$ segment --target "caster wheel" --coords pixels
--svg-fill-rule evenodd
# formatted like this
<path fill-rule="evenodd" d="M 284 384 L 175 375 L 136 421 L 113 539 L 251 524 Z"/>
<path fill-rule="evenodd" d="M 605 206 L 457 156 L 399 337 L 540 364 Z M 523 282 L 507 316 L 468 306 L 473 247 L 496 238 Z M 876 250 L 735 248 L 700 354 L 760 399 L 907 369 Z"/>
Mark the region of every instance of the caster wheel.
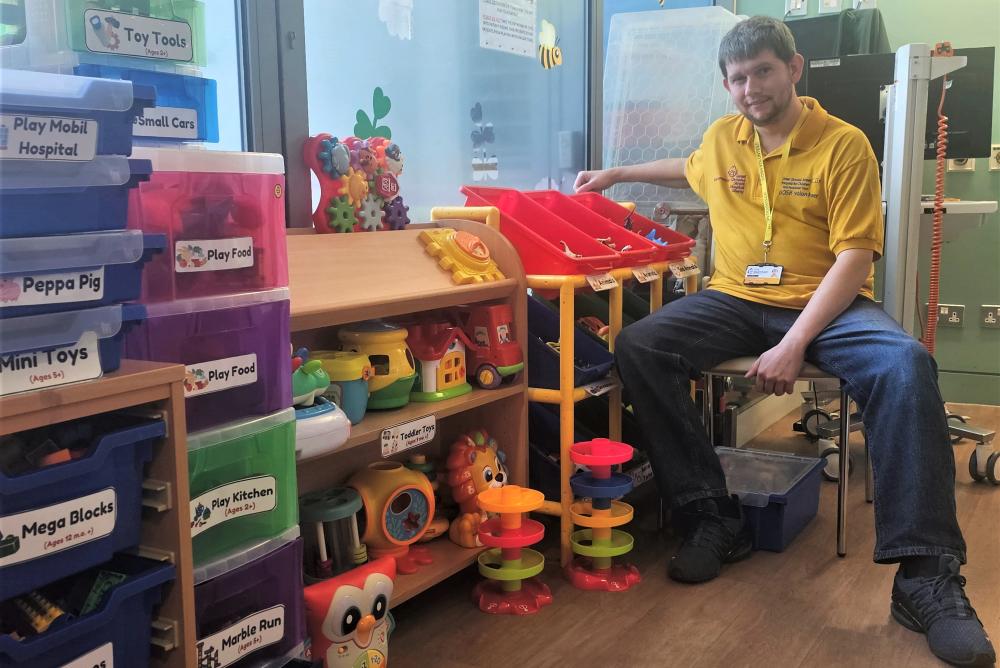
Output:
<path fill-rule="evenodd" d="M 831 415 L 825 411 L 820 409 L 812 409 L 803 416 L 801 423 L 807 438 L 811 441 L 815 441 L 819 440 L 820 436 L 818 432 L 818 428 L 832 420 Z"/>
<path fill-rule="evenodd" d="M 963 416 L 949 413 L 946 417 L 946 420 L 950 423 L 953 419 L 964 424 L 966 423 L 966 420 Z M 954 445 L 961 443 L 964 437 L 959 436 L 955 436 L 951 438 L 951 443 Z"/>
<path fill-rule="evenodd" d="M 995 486 L 1000 486 L 1000 452 L 994 452 L 989 457 L 987 461 L 986 474 L 987 479 Z"/>
<path fill-rule="evenodd" d="M 839 482 L 839 465 L 840 449 L 837 447 L 830 447 L 823 451 L 820 456 L 826 462 L 822 471 L 822 475 L 827 481 L 834 482 Z M 848 461 L 848 472 L 849 476 L 853 474 L 854 466 L 854 458 L 851 454 Z"/>
<path fill-rule="evenodd" d="M 977 452 L 974 448 L 969 459 L 969 473 L 974 482 L 983 482 L 985 478 L 984 474 L 979 473 L 978 466 Z"/>

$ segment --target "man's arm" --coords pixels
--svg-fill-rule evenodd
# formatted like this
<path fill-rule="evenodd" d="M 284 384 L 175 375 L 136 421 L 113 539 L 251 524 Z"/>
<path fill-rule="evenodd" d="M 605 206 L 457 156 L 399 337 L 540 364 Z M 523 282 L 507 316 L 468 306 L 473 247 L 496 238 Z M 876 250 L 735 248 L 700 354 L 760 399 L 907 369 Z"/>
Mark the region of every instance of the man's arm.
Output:
<path fill-rule="evenodd" d="M 747 378 L 756 378 L 756 390 L 770 394 L 791 394 L 795 382 L 803 366 L 806 348 L 817 335 L 852 303 L 869 276 L 874 258 L 873 251 L 865 249 L 848 249 L 841 252 L 800 315 L 778 345 L 762 354 L 747 374 Z"/>
<path fill-rule="evenodd" d="M 686 159 L 677 158 L 668 158 L 641 164 L 610 168 L 605 170 L 583 171 L 579 173 L 574 185 L 576 192 L 602 191 L 618 183 L 625 182 L 642 182 L 672 188 L 685 188 L 689 187 L 685 174 Z"/>

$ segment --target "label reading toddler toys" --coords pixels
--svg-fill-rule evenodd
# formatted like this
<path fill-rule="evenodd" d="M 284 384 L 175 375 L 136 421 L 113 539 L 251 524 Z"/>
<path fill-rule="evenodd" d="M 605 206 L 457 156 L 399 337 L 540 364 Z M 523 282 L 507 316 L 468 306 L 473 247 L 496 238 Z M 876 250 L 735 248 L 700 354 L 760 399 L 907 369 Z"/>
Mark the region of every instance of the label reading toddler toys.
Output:
<path fill-rule="evenodd" d="M 106 643 L 100 647 L 62 666 L 61 668 L 113 668 L 114 663 L 113 658 L 114 655 L 112 643 Z"/>
<path fill-rule="evenodd" d="M 253 241 L 252 236 L 217 240 L 193 240 L 179 241 L 175 243 L 175 271 L 181 273 L 225 270 L 252 267 L 254 263 Z"/>
<path fill-rule="evenodd" d="M 225 668 L 246 656 L 258 650 L 281 641 L 284 636 L 285 605 L 278 605 L 250 615 L 230 626 L 212 635 L 196 642 L 198 668 Z"/>
<path fill-rule="evenodd" d="M 651 267 L 646 267 L 642 268 L 633 269 L 632 273 L 639 283 L 649 283 L 657 280 L 660 276 L 659 272 L 655 269 Z"/>
<path fill-rule="evenodd" d="M 181 61 L 193 60 L 192 31 L 188 23 L 115 12 L 90 9 L 84 13 L 87 49 L 93 52 L 117 55 Z"/>
<path fill-rule="evenodd" d="M 436 433 L 436 419 L 434 415 L 429 415 L 411 421 L 393 426 L 383 430 L 381 434 L 381 442 L 382 456 L 387 457 L 429 442 L 433 439 Z"/>
<path fill-rule="evenodd" d="M 103 537 L 112 533 L 116 519 L 116 494 L 114 488 L 108 488 L 102 491 L 54 505 L 0 518 L 0 534 L 13 547 L 3 551 L 0 561 L 1 568 L 51 555 Z M 17 540 L 9 540 L 12 535 Z"/>
<path fill-rule="evenodd" d="M 586 276 L 586 279 L 594 291 L 604 291 L 609 290 L 618 286 L 618 283 L 614 276 L 610 274 L 596 274 Z"/>
<path fill-rule="evenodd" d="M 7 307 L 92 301 L 102 299 L 104 295 L 104 267 L 92 271 L 56 274 L 29 275 L 0 279 L 0 307 Z"/>
<path fill-rule="evenodd" d="M 189 398 L 250 384 L 257 382 L 257 358 L 256 353 L 206 362 L 186 366 L 184 382 L 185 397 Z"/>
<path fill-rule="evenodd" d="M 98 121 L 84 119 L 2 114 L 0 118 L 0 158 L 64 161 L 88 161 L 95 158 L 98 134 Z"/>
<path fill-rule="evenodd" d="M 64 347 L 21 353 L 14 353 L 0 356 L 0 396 L 28 390 L 60 385 L 100 377 L 102 373 L 99 356 L 98 339 L 96 332 L 85 332 L 77 344 Z"/>
<path fill-rule="evenodd" d="M 274 476 L 260 476 L 241 480 L 217 487 L 201 494 L 190 501 L 191 527 L 192 538 L 224 522 L 241 517 L 271 511 L 276 507 L 277 484 Z"/>
<path fill-rule="evenodd" d="M 133 136 L 181 139 L 198 139 L 198 124 L 197 113 L 194 109 L 167 107 L 144 108 L 142 116 L 136 116 L 133 121 Z"/>

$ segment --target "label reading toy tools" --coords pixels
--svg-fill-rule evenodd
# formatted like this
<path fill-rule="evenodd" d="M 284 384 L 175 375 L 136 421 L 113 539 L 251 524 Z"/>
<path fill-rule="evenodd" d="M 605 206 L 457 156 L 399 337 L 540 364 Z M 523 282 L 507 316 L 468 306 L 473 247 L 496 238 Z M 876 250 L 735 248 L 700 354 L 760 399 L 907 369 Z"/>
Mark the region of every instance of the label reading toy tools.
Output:
<path fill-rule="evenodd" d="M 20 115 L 21 114 L 0 114 L 0 159 L 21 159 L 63 161 L 88 161 L 95 158 L 99 126 L 97 121 L 86 119 Z"/>
<path fill-rule="evenodd" d="M 400 452 L 422 445 L 431 441 L 436 433 L 436 419 L 434 415 L 429 415 L 384 429 L 381 434 L 381 448 L 383 457 L 389 457 Z"/>
<path fill-rule="evenodd" d="M 62 666 L 61 668 L 113 668 L 114 664 L 114 648 L 112 643 L 107 643 L 94 650 Z"/>
<path fill-rule="evenodd" d="M 0 356 L 0 396 L 33 389 L 48 387 L 100 377 L 102 373 L 99 356 L 98 338 L 96 332 L 85 332 L 76 344 L 64 347 L 21 353 L 15 353 Z"/>
<path fill-rule="evenodd" d="M 115 526 L 116 514 L 116 494 L 114 488 L 108 488 L 102 491 L 61 503 L 0 518 L 0 533 L 5 539 L 14 538 L 0 556 L 0 568 L 51 555 L 103 537 L 111 534 Z"/>
<path fill-rule="evenodd" d="M 277 485 L 275 476 L 258 476 L 237 481 L 217 487 L 201 494 L 190 501 L 191 533 L 194 537 L 224 522 L 241 517 L 271 511 L 276 507 Z"/>
<path fill-rule="evenodd" d="M 592 289 L 596 292 L 609 290 L 618 286 L 617 280 L 610 274 L 595 274 L 593 275 L 587 275 L 586 278 Z"/>
<path fill-rule="evenodd" d="M 102 299 L 104 295 L 104 267 L 90 271 L 52 274 L 26 275 L 0 279 L 0 307 L 8 307 L 93 301 Z"/>
<path fill-rule="evenodd" d="M 692 257 L 685 260 L 668 264 L 671 272 L 676 278 L 680 279 L 700 274 L 700 269 Z"/>
<path fill-rule="evenodd" d="M 641 283 L 650 283 L 660 278 L 659 272 L 655 269 L 651 267 L 645 267 L 641 268 L 633 269 L 632 272 L 637 281 Z"/>
<path fill-rule="evenodd" d="M 258 650 L 281 641 L 284 637 L 285 605 L 279 605 L 251 614 L 232 625 L 216 633 L 197 641 L 196 645 L 197 657 L 197 665 L 201 667 L 225 668 Z"/>
<path fill-rule="evenodd" d="M 592 396 L 601 396 L 609 392 L 617 386 L 617 382 L 612 378 L 605 378 L 583 386 L 583 389 Z"/>
<path fill-rule="evenodd" d="M 229 270 L 250 267 L 254 265 L 253 237 L 236 238 L 213 240 L 185 240 L 175 242 L 175 271 L 180 273 Z"/>
<path fill-rule="evenodd" d="M 164 107 L 155 107 L 153 108 L 144 108 L 142 116 L 136 116 L 133 121 L 133 136 L 181 139 L 198 139 L 198 119 L 196 110 L 186 108 Z"/>
<path fill-rule="evenodd" d="M 118 12 L 89 9 L 82 15 L 85 26 L 87 49 L 93 52 L 117 55 L 181 61 L 191 61 L 193 57 L 192 27 L 186 22 L 161 19 Z"/>
<path fill-rule="evenodd" d="M 183 383 L 186 398 L 194 397 L 254 383 L 257 381 L 257 358 L 256 353 L 200 363 L 187 365 Z"/>

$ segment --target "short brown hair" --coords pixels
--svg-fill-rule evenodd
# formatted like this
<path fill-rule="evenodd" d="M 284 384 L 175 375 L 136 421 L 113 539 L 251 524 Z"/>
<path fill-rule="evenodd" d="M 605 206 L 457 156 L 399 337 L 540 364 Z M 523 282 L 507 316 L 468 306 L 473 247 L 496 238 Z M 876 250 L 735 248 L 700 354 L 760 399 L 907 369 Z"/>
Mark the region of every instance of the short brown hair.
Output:
<path fill-rule="evenodd" d="M 755 16 L 737 23 L 723 38 L 719 50 L 719 65 L 723 76 L 727 77 L 727 64 L 747 60 L 755 57 L 765 50 L 771 50 L 778 58 L 787 63 L 791 61 L 796 53 L 794 38 L 786 24 L 779 20 L 764 16 Z"/>

